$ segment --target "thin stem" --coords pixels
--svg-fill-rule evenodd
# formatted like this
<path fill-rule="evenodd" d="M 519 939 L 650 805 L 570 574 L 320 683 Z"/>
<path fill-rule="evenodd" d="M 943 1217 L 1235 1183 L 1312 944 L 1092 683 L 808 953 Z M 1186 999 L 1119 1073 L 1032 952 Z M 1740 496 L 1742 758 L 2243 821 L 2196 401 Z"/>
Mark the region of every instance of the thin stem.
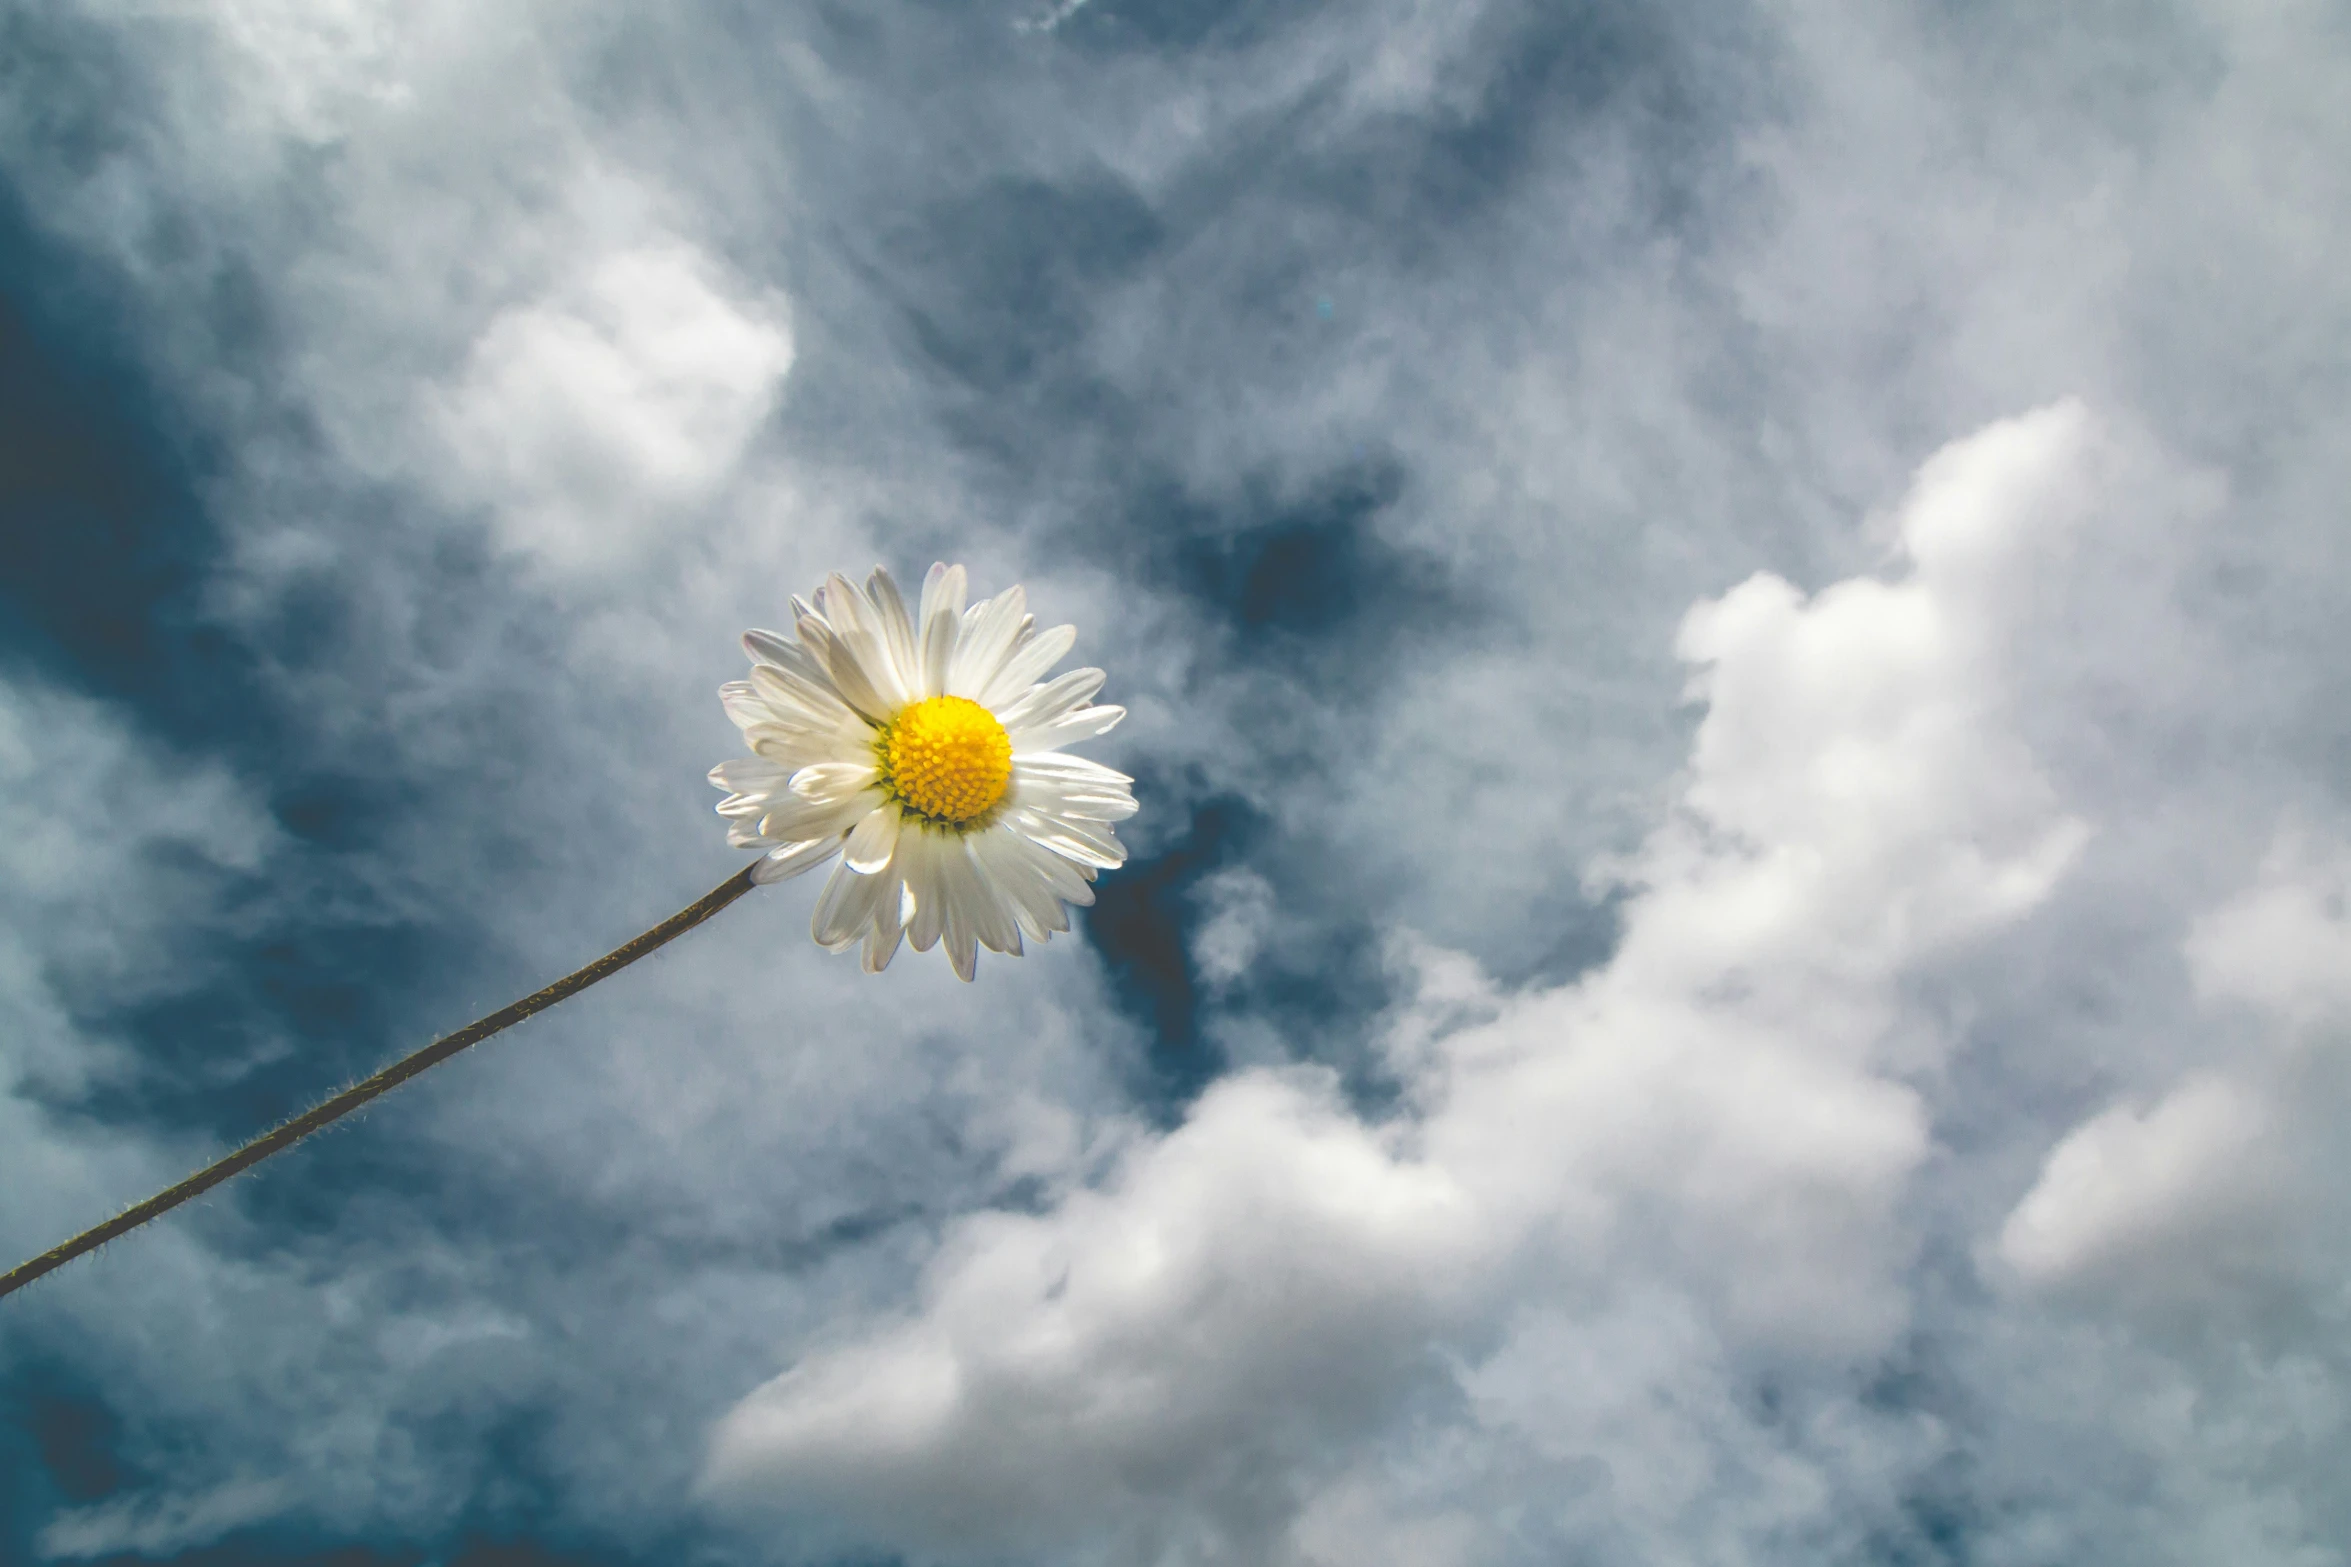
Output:
<path fill-rule="evenodd" d="M 267 1133 L 170 1188 L 0 1276 L 1 1298 L 69 1261 L 152 1220 L 317 1131 L 427 1069 L 607 978 L 709 919 L 752 889 L 751 869 L 747 867 L 681 912 L 551 985 L 434 1042 Z"/>

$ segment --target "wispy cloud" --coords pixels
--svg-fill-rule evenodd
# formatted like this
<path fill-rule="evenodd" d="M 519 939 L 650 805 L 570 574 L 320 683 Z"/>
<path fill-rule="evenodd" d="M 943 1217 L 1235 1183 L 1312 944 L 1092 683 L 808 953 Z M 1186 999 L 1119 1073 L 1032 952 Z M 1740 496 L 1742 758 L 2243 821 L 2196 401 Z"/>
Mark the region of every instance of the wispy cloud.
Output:
<path fill-rule="evenodd" d="M 451 1556 L 472 1536 L 584 1543 L 617 1559 L 795 1559 L 821 1550 L 1235 1560 L 2319 1560 L 2351 1540 L 2326 1460 L 2342 1441 L 2332 1109 L 2345 745 L 2338 375 L 2351 341 L 2343 42 L 2312 9 L 2203 1 L 2131 19 L 2008 6 L 1006 3 L 956 8 L 94 4 L 0 19 L 1 280 L 30 335 L 0 341 L 0 391 L 43 413 L 103 401 L 194 519 L 10 445 L 0 475 L 3 619 L 0 1230 L 33 1250 L 341 1079 L 641 929 L 730 867 L 700 775 L 732 742 L 710 688 L 737 672 L 732 637 L 834 568 L 958 558 L 1072 622 L 1134 716 L 1109 748 L 1146 803 L 1089 939 L 964 990 L 918 970 L 878 987 L 806 950 L 804 890 L 784 889 L 201 1210 L 14 1299 L 0 1380 L 87 1413 L 109 1465 L 15 1456 L 0 1550 L 270 1550 L 290 1539 Z M 235 679 L 126 677 L 155 647 Z"/>

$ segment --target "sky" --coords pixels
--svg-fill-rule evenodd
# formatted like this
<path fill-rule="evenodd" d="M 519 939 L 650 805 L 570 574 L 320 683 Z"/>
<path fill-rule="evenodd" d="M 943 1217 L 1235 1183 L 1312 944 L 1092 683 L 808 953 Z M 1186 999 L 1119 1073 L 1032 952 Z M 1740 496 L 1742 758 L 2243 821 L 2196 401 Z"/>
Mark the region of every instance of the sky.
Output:
<path fill-rule="evenodd" d="M 1087 752 L 1137 778 L 1131 853 L 1069 935 L 959 983 L 934 952 L 870 977 L 807 939 L 812 880 L 765 887 L 670 949 L 0 1305 L 0 1561 L 222 1567 L 1671 1567 L 2325 1567 L 2351 1555 L 2351 669 L 2351 15 L 2321 0 L 1005 0 L 643 4 L 354 0 L 0 2 L 0 1249 L 29 1258 L 355 1078 L 626 940 L 739 870 L 704 773 L 740 749 L 715 689 L 829 572 L 967 563 L 977 593 L 1019 583 L 1131 717 Z"/>

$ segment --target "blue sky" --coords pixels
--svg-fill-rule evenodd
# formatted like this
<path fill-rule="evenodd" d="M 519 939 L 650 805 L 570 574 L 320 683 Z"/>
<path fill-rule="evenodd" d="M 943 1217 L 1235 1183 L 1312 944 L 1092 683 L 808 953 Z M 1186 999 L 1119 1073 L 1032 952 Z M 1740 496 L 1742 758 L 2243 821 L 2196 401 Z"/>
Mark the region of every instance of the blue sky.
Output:
<path fill-rule="evenodd" d="M 1068 939 L 959 983 L 931 956 L 869 978 L 806 939 L 811 883 L 767 888 L 667 952 L 0 1307 L 0 1559 L 38 1563 L 830 1564 L 2227 1563 L 2310 1566 L 2351 1557 L 2343 1044 L 2351 1035 L 2344 406 L 2351 353 L 2351 31 L 2318 3 L 2114 5 L 1105 0 L 800 6 L 98 0 L 0 9 L 0 1245 L 29 1257 L 341 1084 L 628 938 L 735 870 L 703 773 L 737 746 L 714 689 L 827 572 L 953 560 L 1070 622 L 1131 718 L 1090 752 L 1137 777 L 1132 855 Z"/>

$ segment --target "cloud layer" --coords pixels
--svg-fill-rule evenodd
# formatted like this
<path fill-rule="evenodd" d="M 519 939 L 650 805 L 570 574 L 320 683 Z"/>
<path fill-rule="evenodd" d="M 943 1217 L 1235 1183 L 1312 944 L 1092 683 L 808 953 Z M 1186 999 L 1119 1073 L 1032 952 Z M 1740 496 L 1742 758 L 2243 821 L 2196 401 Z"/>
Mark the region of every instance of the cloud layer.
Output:
<path fill-rule="evenodd" d="M 0 1555 L 437 1559 L 1003 1562 L 2326 1562 L 2346 1555 L 2341 1116 L 2351 867 L 2340 512 L 2348 43 L 2323 7 L 2196 0 L 2155 17 L 2012 6 L 1017 3 L 742 8 L 97 2 L 1 13 L 0 533 L 0 1237 L 29 1254 L 354 1075 L 632 935 L 732 870 L 701 774 L 733 744 L 711 689 L 739 672 L 732 639 L 834 570 L 956 559 L 1070 622 L 1133 716 L 1103 749 L 1145 802 L 1080 942 L 957 984 L 933 963 L 871 981 L 807 944 L 807 889 L 770 889 L 672 951 L 200 1206 L 0 1306 Z"/>
<path fill-rule="evenodd" d="M 982 1215 L 950 1231 L 907 1324 L 818 1353 L 736 1409 L 719 1429 L 710 1478 L 719 1489 L 848 1513 L 851 1534 L 928 1558 L 987 1560 L 1065 1551 L 1115 1517 L 1129 1534 L 1111 1557 L 1170 1543 L 1200 1559 L 1351 1561 L 1398 1527 L 1434 1540 L 1424 1560 L 1501 1560 L 1469 1510 L 1353 1494 L 1360 1459 L 1405 1420 L 1415 1447 L 1443 1447 L 1458 1484 L 1493 1483 L 1534 1453 L 1594 1470 L 1524 1522 L 1564 1540 L 1595 1524 L 1640 1555 L 1681 1551 L 1691 1516 L 1727 1510 L 1718 1549 L 1759 1527 L 1827 1549 L 1858 1543 L 1891 1446 L 1850 1390 L 1896 1350 L 1910 1322 L 1903 1199 L 1930 1147 L 1925 1104 L 1899 1075 L 1931 1066 L 1905 1028 L 1899 981 L 1919 963 L 2031 914 L 2079 852 L 2087 827 L 2061 813 L 2009 725 L 1997 656 L 2004 590 L 2084 505 L 2092 433 L 2079 406 L 2061 405 L 1985 431 L 1930 461 L 1901 513 L 1902 576 L 1844 580 L 1810 598 L 1764 574 L 1691 611 L 1679 641 L 1708 709 L 1669 819 L 1617 873 L 1629 890 L 1615 956 L 1573 984 L 1501 997 L 1464 956 L 1420 950 L 1422 1025 L 1390 1037 L 1405 1107 L 1372 1125 L 1348 1114 L 1328 1073 L 1246 1071 L 1211 1088 L 1178 1131 L 1127 1156 L 1107 1182 L 1040 1216 Z M 1863 1453 L 1781 1451 L 1766 1423 L 1721 1402 L 1678 1407 L 1691 1358 L 1740 1383 L 1775 1376 Z M 1783 1468 L 1766 1497 L 1737 1498 L 1758 1449 Z M 1446 1017 L 1467 987 L 1491 1017 Z M 1598 1362 L 1573 1346 L 1614 1338 Z"/>

